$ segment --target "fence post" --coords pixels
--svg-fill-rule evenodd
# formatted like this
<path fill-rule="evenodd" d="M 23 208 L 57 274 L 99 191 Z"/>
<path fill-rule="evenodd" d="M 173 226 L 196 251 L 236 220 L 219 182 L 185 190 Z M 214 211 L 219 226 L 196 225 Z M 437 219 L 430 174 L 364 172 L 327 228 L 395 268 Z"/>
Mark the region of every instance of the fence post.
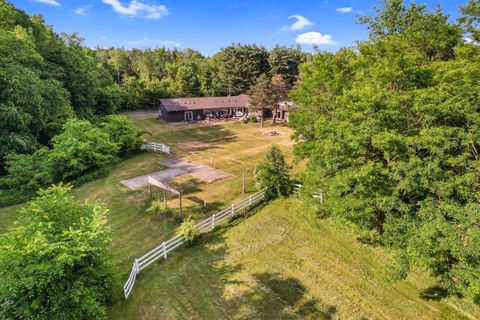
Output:
<path fill-rule="evenodd" d="M 153 143 L 153 151 L 156 152 L 156 145 L 157 144 Z"/>
<path fill-rule="evenodd" d="M 167 258 L 167 251 L 165 243 L 165 240 L 163 243 L 163 254 L 165 261 Z"/>
<path fill-rule="evenodd" d="M 252 203 L 252 195 L 250 195 L 249 198 L 249 204 L 251 207 Z"/>
<path fill-rule="evenodd" d="M 138 274 L 139 274 L 140 270 L 139 271 L 139 266 L 138 259 L 135 259 L 134 263 L 135 273 Z"/>
<path fill-rule="evenodd" d="M 231 207 L 231 217 L 233 217 L 235 213 L 235 204 L 233 203 Z"/>
<path fill-rule="evenodd" d="M 212 229 L 216 228 L 215 227 L 215 214 L 213 214 L 212 217 Z"/>

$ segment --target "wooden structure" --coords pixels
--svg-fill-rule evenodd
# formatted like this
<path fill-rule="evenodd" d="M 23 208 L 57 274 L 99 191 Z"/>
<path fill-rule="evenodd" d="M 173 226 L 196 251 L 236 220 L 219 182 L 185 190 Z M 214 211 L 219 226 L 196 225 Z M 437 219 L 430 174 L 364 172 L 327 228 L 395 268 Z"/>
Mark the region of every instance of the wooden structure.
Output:
<path fill-rule="evenodd" d="M 183 217 L 182 202 L 182 196 L 181 192 L 154 178 L 150 176 L 148 176 L 148 182 L 150 186 L 150 192 L 151 196 L 152 194 L 151 186 L 153 185 L 158 187 L 162 189 L 163 191 L 163 195 L 164 203 L 166 206 L 166 192 L 170 192 L 179 196 L 179 212 L 181 217 Z"/>

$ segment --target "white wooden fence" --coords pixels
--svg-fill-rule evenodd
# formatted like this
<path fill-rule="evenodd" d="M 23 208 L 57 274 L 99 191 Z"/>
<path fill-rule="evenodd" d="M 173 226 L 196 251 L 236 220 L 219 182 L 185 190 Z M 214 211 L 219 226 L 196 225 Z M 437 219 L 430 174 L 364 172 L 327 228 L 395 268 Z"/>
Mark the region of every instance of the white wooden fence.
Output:
<path fill-rule="evenodd" d="M 185 243 L 185 238 L 181 235 L 176 235 L 175 237 L 163 242 L 158 246 L 141 257 L 134 261 L 130 275 L 124 286 L 124 291 L 125 299 L 127 299 L 133 288 L 136 278 L 140 271 L 161 258 L 167 259 L 167 254 Z M 236 203 L 204 220 L 201 221 L 196 224 L 196 230 L 200 233 L 204 233 L 215 228 L 219 224 L 225 220 L 236 215 L 242 211 L 251 207 L 261 202 L 266 199 L 266 194 L 267 188 L 265 188 Z"/>
<path fill-rule="evenodd" d="M 300 184 L 293 184 L 293 191 L 295 194 L 299 194 L 304 185 Z M 314 198 L 319 199 L 321 203 L 323 203 L 324 197 L 323 193 L 313 193 L 311 196 Z"/>
<path fill-rule="evenodd" d="M 147 143 L 142 145 L 141 148 L 143 150 L 149 150 L 155 152 L 162 152 L 168 154 L 170 154 L 170 147 L 164 144 L 153 142 L 147 142 Z"/>

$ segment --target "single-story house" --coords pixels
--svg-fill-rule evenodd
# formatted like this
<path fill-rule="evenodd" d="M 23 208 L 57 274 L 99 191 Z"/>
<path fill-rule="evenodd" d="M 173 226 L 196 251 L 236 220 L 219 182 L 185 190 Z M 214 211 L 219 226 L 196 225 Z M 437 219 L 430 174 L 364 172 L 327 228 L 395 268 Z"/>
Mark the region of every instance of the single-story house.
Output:
<path fill-rule="evenodd" d="M 248 95 L 239 95 L 237 96 L 209 97 L 160 99 L 160 103 L 158 111 L 158 116 L 167 122 L 175 122 L 199 120 L 203 120 L 209 118 L 219 119 L 240 118 L 248 115 Z"/>

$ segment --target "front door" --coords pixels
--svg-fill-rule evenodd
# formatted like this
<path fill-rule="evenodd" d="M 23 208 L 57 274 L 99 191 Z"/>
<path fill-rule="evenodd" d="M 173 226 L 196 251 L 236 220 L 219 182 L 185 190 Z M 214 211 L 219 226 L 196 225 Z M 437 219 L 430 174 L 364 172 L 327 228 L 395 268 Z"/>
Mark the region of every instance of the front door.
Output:
<path fill-rule="evenodd" d="M 192 121 L 193 119 L 193 112 L 191 111 L 185 111 L 184 116 L 185 114 L 185 121 Z"/>

